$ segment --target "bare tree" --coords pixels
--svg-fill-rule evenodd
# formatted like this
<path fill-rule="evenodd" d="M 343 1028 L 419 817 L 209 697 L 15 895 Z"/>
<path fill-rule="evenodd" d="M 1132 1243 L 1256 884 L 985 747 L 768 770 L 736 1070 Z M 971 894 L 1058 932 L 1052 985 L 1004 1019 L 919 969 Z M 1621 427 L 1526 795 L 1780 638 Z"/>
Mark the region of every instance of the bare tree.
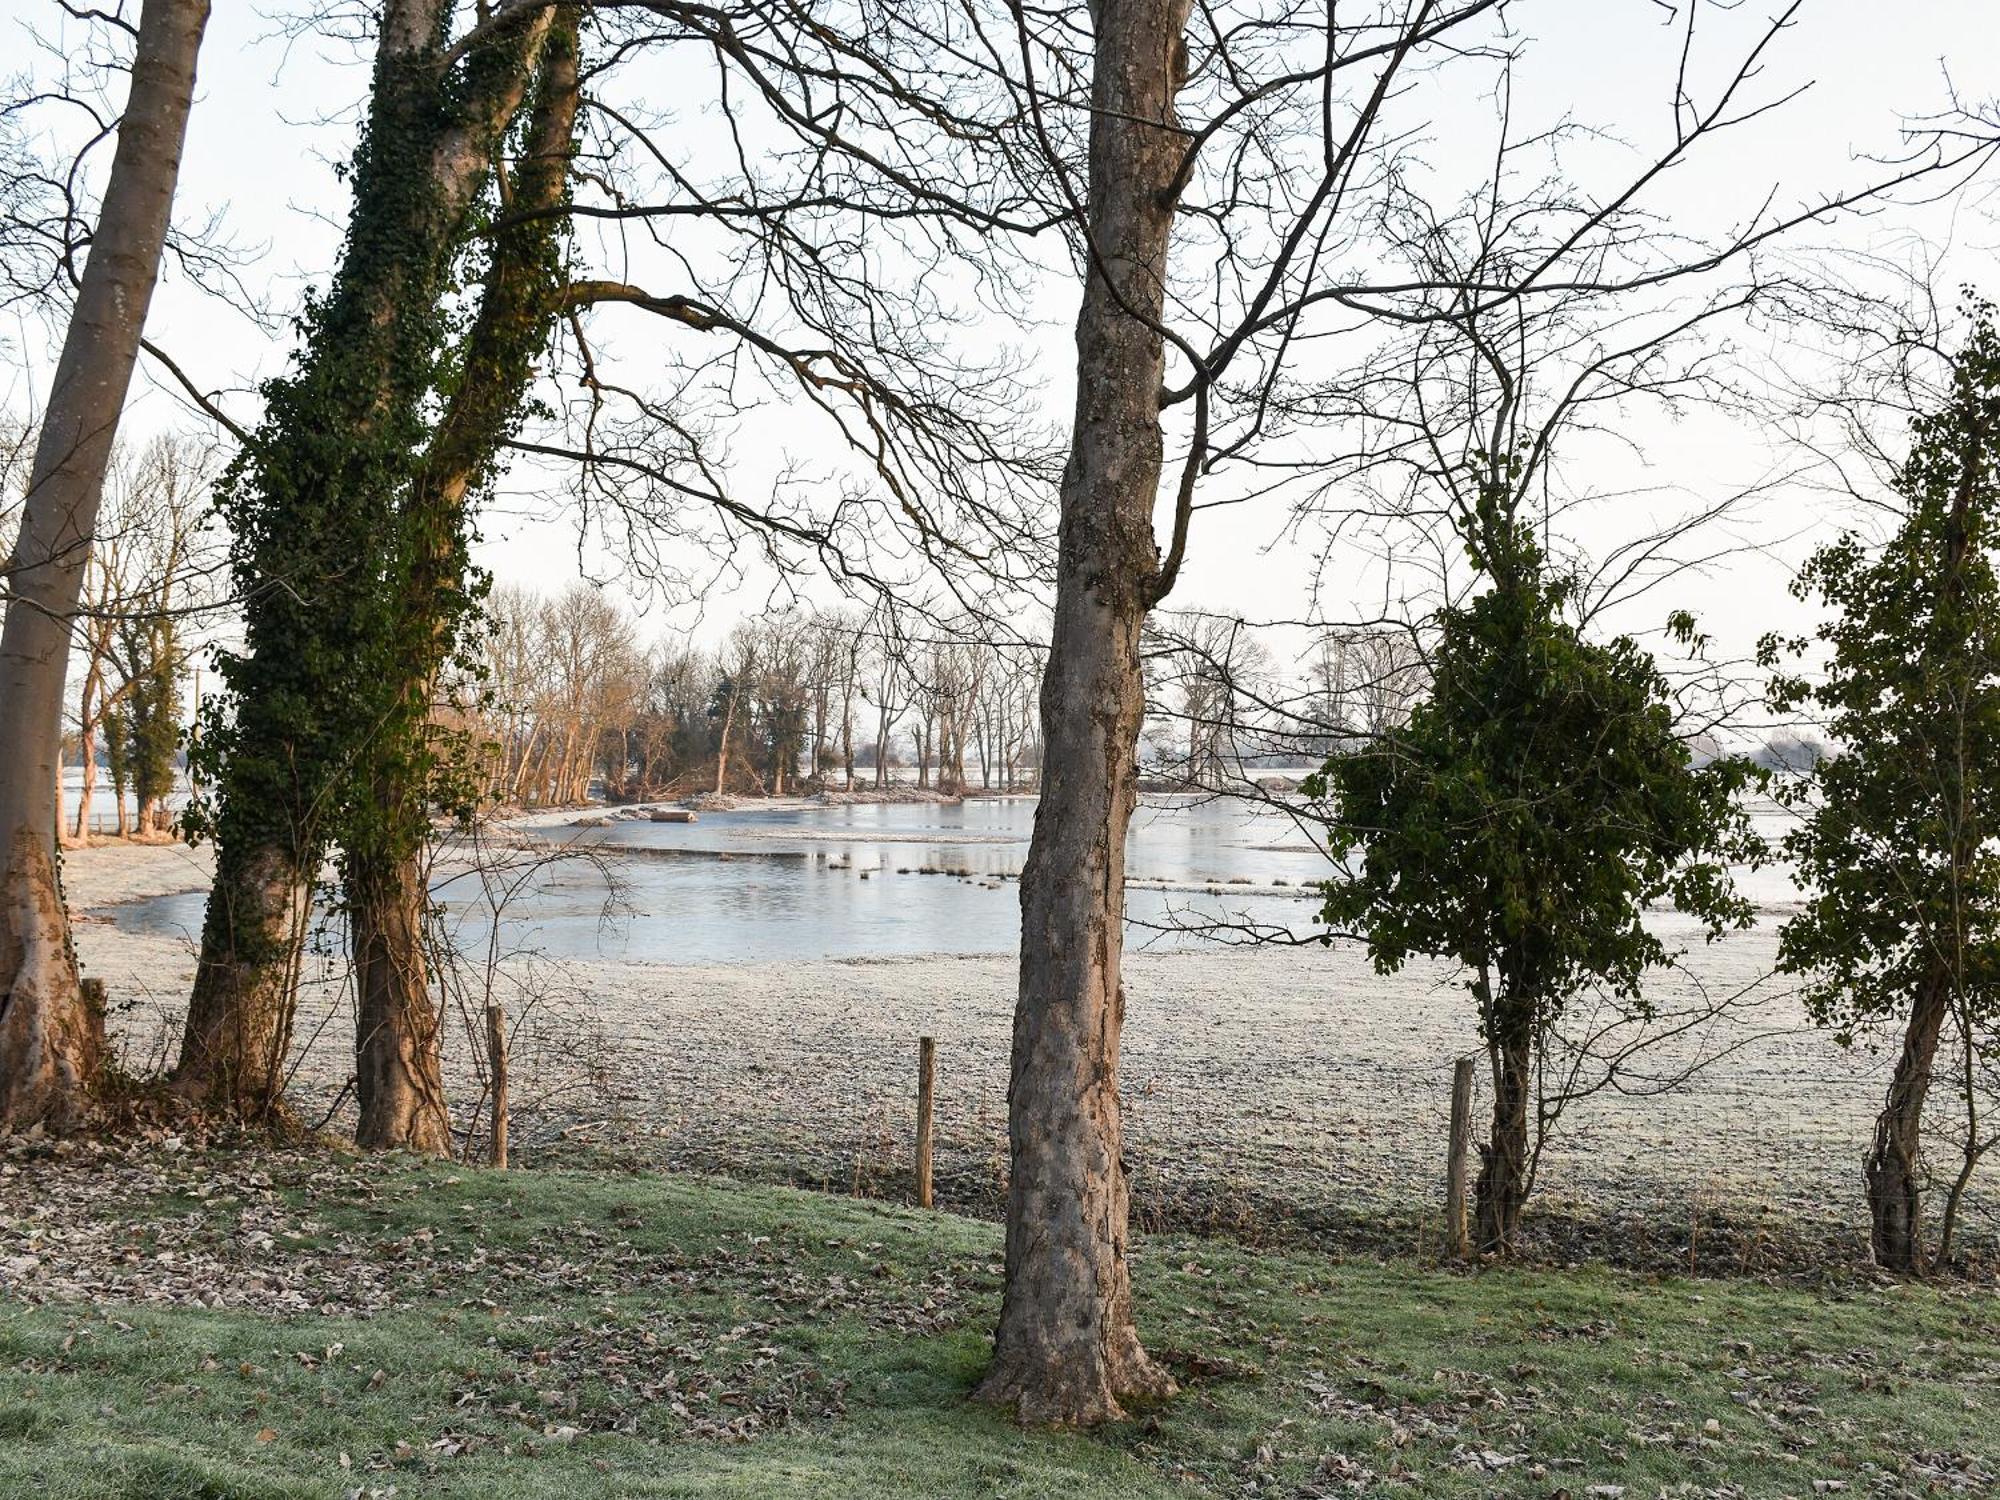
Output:
<path fill-rule="evenodd" d="M 1142 1351 L 1132 1319 L 1118 1090 L 1123 855 L 1143 708 L 1140 627 L 1178 579 L 1198 509 L 1242 499 L 1241 493 L 1196 502 L 1204 481 L 1233 468 L 1253 487 L 1291 439 L 1301 473 L 1326 466 L 1327 446 L 1301 438 L 1291 394 L 1424 327 L 1464 313 L 1594 291 L 1633 292 L 1735 267 L 1781 236 L 1945 166 L 1967 170 L 1991 150 L 1929 143 L 1858 192 L 1635 248 L 1627 242 L 1653 209 L 1648 194 L 1733 128 L 1782 101 L 1747 99 L 1791 13 L 1778 14 L 1702 99 L 1686 62 L 1672 85 L 1663 145 L 1615 183 L 1572 190 L 1557 173 L 1533 200 L 1475 183 L 1455 209 L 1416 157 L 1437 93 L 1485 76 L 1504 101 L 1520 39 L 1488 0 L 1413 0 L 1332 11 L 1289 5 L 1194 9 L 1162 0 L 1109 0 L 1090 7 L 1087 45 L 1079 11 L 1012 12 L 1010 72 L 1086 278 L 1077 329 L 1077 405 L 1063 484 L 1054 629 L 1042 690 L 1043 796 L 1023 880 L 1023 949 L 1011 1085 L 1007 1281 L 993 1364 L 981 1392 L 1027 1419 L 1093 1423 L 1120 1414 L 1122 1396 L 1155 1394 L 1169 1383 Z M 1433 273 L 1421 265 L 1425 247 L 1497 202 L 1521 253 Z M 1694 57 L 1693 6 L 1661 10 L 1689 28 L 1678 40 L 1682 58 Z M 1081 187 L 1071 172 L 1077 140 L 1088 141 Z M 1180 452 L 1171 476 L 1163 461 L 1170 434 Z M 1152 529 L 1156 505 L 1170 515 L 1163 538 Z"/>
<path fill-rule="evenodd" d="M 876 709 L 876 731 L 874 747 L 874 784 L 879 788 L 887 787 L 894 758 L 893 737 L 903 715 L 908 711 L 916 690 L 908 667 L 907 648 L 895 610 L 879 606 L 873 615 L 868 634 L 869 679 L 862 689 L 862 699 Z"/>
<path fill-rule="evenodd" d="M 140 829 L 149 827 L 170 787 L 180 719 L 179 684 L 197 641 L 196 626 L 216 608 L 217 537 L 209 524 L 208 487 L 214 473 L 214 449 L 199 440 L 168 432 L 152 440 L 134 459 L 114 459 L 85 585 L 86 598 L 76 631 L 82 666 L 74 717 L 84 776 L 71 836 L 87 842 L 100 734 L 114 773 L 118 833 L 129 830 L 124 790 L 138 771 Z"/>
<path fill-rule="evenodd" d="M 1151 688 L 1155 709 L 1177 722 L 1178 733 L 1164 748 L 1164 762 L 1189 788 L 1212 792 L 1248 790 L 1252 785 L 1244 770 L 1246 759 L 1265 749 L 1258 721 L 1260 705 L 1270 700 L 1275 667 L 1258 634 L 1241 619 L 1206 611 L 1185 610 L 1159 614 L 1149 625 L 1145 651 L 1153 669 Z"/>
<path fill-rule="evenodd" d="M 1069 463 L 1063 477 L 1054 631 L 1042 689 L 1042 726 L 1047 748 L 1033 840 L 1021 878 L 1023 933 L 1009 1096 L 1010 1165 L 1005 1292 L 992 1365 L 977 1392 L 1028 1422 L 1094 1423 L 1121 1416 L 1123 1400 L 1171 1395 L 1175 1383 L 1142 1349 L 1133 1317 L 1126 1251 L 1129 1219 L 1117 1070 L 1124 1002 L 1120 961 L 1126 832 L 1134 800 L 1136 742 L 1145 710 L 1139 639 L 1147 609 L 1170 587 L 1180 548 L 1163 565 L 1152 529 L 1164 458 L 1158 395 L 1167 385 L 1163 337 L 1169 246 L 1187 150 L 1173 101 L 1187 78 L 1189 0 L 1103 0 L 1093 7 L 1088 182 L 1081 217 L 1089 255 L 1078 332 L 1077 400 Z"/>
<path fill-rule="evenodd" d="M 137 23 L 130 90 L 91 245 L 43 417 L 19 530 L 5 574 L 6 621 L 0 636 L 0 831 L 6 865 L 0 879 L 0 1125 L 72 1122 L 86 1107 L 102 1026 L 85 1012 L 55 860 L 57 767 L 69 640 L 107 467 L 159 269 L 193 94 L 195 63 L 208 12 L 205 0 L 146 0 Z"/>

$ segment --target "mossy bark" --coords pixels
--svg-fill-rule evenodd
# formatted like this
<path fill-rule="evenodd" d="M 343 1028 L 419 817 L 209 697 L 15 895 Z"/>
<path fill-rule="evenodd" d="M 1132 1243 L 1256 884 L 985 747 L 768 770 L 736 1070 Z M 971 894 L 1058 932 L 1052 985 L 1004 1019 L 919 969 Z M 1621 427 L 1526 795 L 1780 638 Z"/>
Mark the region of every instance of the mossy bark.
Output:
<path fill-rule="evenodd" d="M 347 894 L 357 999 L 356 1090 L 359 1113 L 355 1142 L 366 1149 L 401 1149 L 448 1156 L 451 1139 L 442 1070 L 441 1011 L 430 985 L 423 936 L 427 899 L 420 866 L 413 860 L 394 860 L 380 867 L 349 865 Z"/>
<path fill-rule="evenodd" d="M 287 841 L 225 842 L 218 851 L 217 874 L 210 893 L 175 1082 L 177 1089 L 206 1107 L 251 1123 L 268 1124 L 280 1122 L 298 981 L 310 912 L 310 879 L 298 865 Z"/>

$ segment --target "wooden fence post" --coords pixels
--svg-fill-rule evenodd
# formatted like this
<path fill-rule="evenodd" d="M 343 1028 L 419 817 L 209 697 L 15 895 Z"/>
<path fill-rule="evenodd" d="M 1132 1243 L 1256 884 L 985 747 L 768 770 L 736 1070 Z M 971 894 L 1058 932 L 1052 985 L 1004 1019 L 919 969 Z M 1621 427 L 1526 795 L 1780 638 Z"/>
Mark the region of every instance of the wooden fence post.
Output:
<path fill-rule="evenodd" d="M 1471 1056 L 1456 1060 L 1453 1078 L 1446 1188 L 1446 1226 L 1450 1253 L 1460 1260 L 1470 1259 L 1471 1247 L 1468 1217 L 1468 1162 L 1470 1151 L 1472 1102 L 1475 1064 Z"/>
<path fill-rule="evenodd" d="M 916 1200 L 919 1208 L 933 1207 L 933 1122 L 935 1063 L 935 1039 L 929 1036 L 920 1037 L 916 1151 Z"/>
<path fill-rule="evenodd" d="M 492 1166 L 505 1169 L 508 1165 L 508 1054 L 503 1009 L 498 1003 L 489 1003 L 486 1008 L 487 1038 L 491 1076 L 491 1122 L 490 1141 Z"/>

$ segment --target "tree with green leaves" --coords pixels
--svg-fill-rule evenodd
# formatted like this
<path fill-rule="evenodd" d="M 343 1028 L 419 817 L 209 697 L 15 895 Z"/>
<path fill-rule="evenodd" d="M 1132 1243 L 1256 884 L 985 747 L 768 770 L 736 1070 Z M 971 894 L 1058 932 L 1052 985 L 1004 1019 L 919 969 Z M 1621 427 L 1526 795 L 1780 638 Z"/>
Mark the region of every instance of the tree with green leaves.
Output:
<path fill-rule="evenodd" d="M 1780 792 L 1807 815 L 1784 842 L 1809 896 L 1781 933 L 1780 967 L 1801 977 L 1809 1013 L 1846 1045 L 1868 1030 L 1902 1024 L 1902 1043 L 1865 1164 L 1873 1252 L 1886 1269 L 1924 1270 L 1922 1123 L 1945 1022 L 1953 1017 L 1969 1047 L 1993 1047 L 2000 1008 L 2000 622 L 2000 581 L 1993 562 L 2000 494 L 2000 346 L 1991 305 L 1980 303 L 1943 400 L 1915 421 L 1910 455 L 1894 479 L 1900 525 L 1878 550 L 1850 531 L 1814 555 L 1794 582 L 1794 594 L 1826 604 L 1830 617 L 1807 637 L 1764 640 L 1760 659 L 1772 669 L 1816 648 L 1825 654 L 1824 676 L 1780 670 L 1769 686 L 1774 709 L 1817 716 L 1842 749 Z"/>
<path fill-rule="evenodd" d="M 1377 970 L 1393 973 L 1415 955 L 1454 960 L 1465 967 L 1491 1069 L 1494 1111 L 1476 1188 L 1479 1248 L 1488 1254 L 1511 1251 L 1532 1180 L 1529 1127 L 1548 1039 L 1574 997 L 1594 986 L 1643 1014 L 1643 976 L 1676 955 L 1644 917 L 1663 898 L 1701 923 L 1710 939 L 1751 922 L 1752 905 L 1734 892 L 1726 867 L 1759 851 L 1737 797 L 1756 775 L 1747 762 L 1724 757 L 1697 768 L 1677 731 L 1668 685 L 1649 654 L 1628 637 L 1591 642 L 1570 616 L 1575 580 L 1549 567 L 1531 528 L 1513 515 L 1506 479 L 1484 485 L 1475 509 L 1458 524 L 1483 590 L 1438 612 L 1430 691 L 1405 724 L 1363 748 L 1333 757 L 1306 790 L 1327 803 L 1331 852 L 1344 868 L 1326 886 L 1323 919 L 1334 928 L 1362 932 Z M 1674 625 L 1688 639 L 1694 623 L 1683 614 Z"/>
<path fill-rule="evenodd" d="M 171 614 L 156 610 L 120 623 L 121 651 L 130 684 L 117 711 L 107 724 L 114 784 L 133 791 L 138 807 L 138 831 L 143 834 L 153 826 L 173 789 L 174 771 L 181 735 L 181 689 L 187 657 L 178 620 Z"/>
<path fill-rule="evenodd" d="M 217 490 L 233 539 L 234 574 L 245 601 L 245 646 L 219 658 L 225 691 L 212 701 L 199 746 L 210 795 L 190 812 L 190 830 L 215 842 L 217 864 L 175 1082 L 207 1105 L 255 1120 L 279 1113 L 310 897 L 330 848 L 363 849 L 367 876 L 401 868 L 405 827 L 422 812 L 422 793 L 407 790 L 432 764 L 422 728 L 429 663 L 473 606 L 463 580 L 462 496 L 487 470 L 457 453 L 458 424 L 519 397 L 517 383 L 459 382 L 458 280 L 492 209 L 498 161 L 547 89 L 541 86 L 575 25 L 566 7 L 514 5 L 451 39 L 456 12 L 441 0 L 394 0 L 382 9 L 365 132 L 348 174 L 354 200 L 337 275 L 298 320 L 302 346 L 291 372 L 266 384 L 264 417 Z M 363 1133 L 371 1144 L 443 1149 L 442 1106 L 396 1111 L 394 1128 Z M 373 1103 L 365 973 L 360 1094 Z M 513 281 L 489 279 L 480 307 L 513 297 Z M 529 332 L 508 364 L 532 362 L 541 335 Z M 398 791 L 385 804 L 374 774 L 395 777 Z"/>

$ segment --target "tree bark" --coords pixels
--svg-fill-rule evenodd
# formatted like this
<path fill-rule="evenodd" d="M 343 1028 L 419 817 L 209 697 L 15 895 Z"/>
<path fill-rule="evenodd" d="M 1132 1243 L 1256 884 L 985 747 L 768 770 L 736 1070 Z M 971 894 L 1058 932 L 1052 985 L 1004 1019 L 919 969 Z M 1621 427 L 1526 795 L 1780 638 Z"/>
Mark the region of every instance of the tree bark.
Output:
<path fill-rule="evenodd" d="M 248 846 L 225 844 L 218 851 L 217 874 L 208 899 L 198 963 L 174 1082 L 180 1091 L 219 1110 L 254 1123 L 271 1123 L 281 1118 L 285 1063 L 290 1046 L 293 1005 L 309 913 L 310 881 L 280 842 L 262 841 Z"/>
<path fill-rule="evenodd" d="M 725 716 L 718 741 L 718 759 L 714 792 L 718 797 L 724 794 L 727 779 L 729 739 L 733 728 L 737 698 L 737 694 L 733 690 L 726 701 Z"/>
<path fill-rule="evenodd" d="M 1921 1275 L 1927 1266 L 1922 1227 L 1921 1127 L 1923 1110 L 1933 1074 L 1942 1025 L 1950 1007 L 1949 978 L 1940 972 L 1929 977 L 1915 1000 L 1864 1171 L 1871 1219 L 1871 1242 L 1875 1260 L 1886 1270 Z"/>
<path fill-rule="evenodd" d="M 555 309 L 547 294 L 555 271 L 555 220 L 543 217 L 498 235 L 477 315 L 463 345 L 459 386 L 439 422 L 422 471 L 398 519 L 413 563 L 399 598 L 397 682 L 392 685 L 391 710 L 373 744 L 379 757 L 364 818 L 344 843 L 346 891 L 357 985 L 357 1145 L 449 1155 L 451 1143 L 441 1056 L 442 1026 L 423 947 L 427 897 L 421 854 L 429 830 L 428 715 L 457 623 L 450 616 L 450 598 L 465 587 L 467 499 L 490 471 L 518 415 Z M 578 105 L 573 11 L 563 10 L 543 47 L 540 84 L 524 159 L 515 170 L 510 199 L 518 214 L 553 209 L 564 201 Z"/>
<path fill-rule="evenodd" d="M 1494 1101 L 1490 1140 L 1480 1147 L 1482 1163 L 1475 1191 L 1480 1253 L 1506 1256 L 1514 1250 L 1527 1189 L 1529 1122 L 1533 1083 L 1533 1038 L 1525 1028 L 1515 1028 L 1488 1043 L 1494 1089 Z"/>
<path fill-rule="evenodd" d="M 82 775 L 79 804 L 76 815 L 72 841 L 80 847 L 87 846 L 91 830 L 89 821 L 90 807 L 96 787 L 96 749 L 94 729 L 86 728 L 78 735 Z"/>
<path fill-rule="evenodd" d="M 209 9 L 204 0 L 146 0 L 140 14 L 130 88 L 99 216 L 45 410 L 6 583 L 11 600 L 0 636 L 0 846 L 7 864 L 0 876 L 0 1127 L 71 1126 L 84 1115 L 99 1058 L 74 959 L 57 864 L 62 706 L 71 626 L 96 525 L 103 483 L 163 252 L 193 93 L 196 60 Z"/>
<path fill-rule="evenodd" d="M 359 1113 L 355 1143 L 365 1149 L 400 1149 L 448 1156 L 451 1142 L 441 1059 L 441 1014 L 430 987 L 422 940 L 427 894 L 417 859 L 391 859 L 378 863 L 349 861 L 347 885 L 357 996 L 356 1078 Z"/>
<path fill-rule="evenodd" d="M 275 1087 L 296 993 L 309 890 L 335 831 L 330 820 L 373 726 L 351 710 L 358 695 L 374 704 L 379 685 L 343 680 L 360 649 L 375 646 L 388 519 L 384 453 L 422 423 L 439 339 L 437 312 L 502 133 L 518 110 L 551 13 L 524 8 L 510 32 L 449 69 L 441 42 L 449 9 L 441 0 L 391 0 L 383 7 L 365 145 L 353 173 L 354 203 L 338 275 L 295 373 L 266 388 L 266 425 L 248 452 L 249 482 L 266 495 L 237 571 L 247 593 L 245 654 L 231 664 L 239 703 L 214 819 L 218 866 L 176 1082 L 181 1090 L 262 1118 L 278 1111 Z"/>
<path fill-rule="evenodd" d="M 842 755 L 844 778 L 844 790 L 851 792 L 854 788 L 854 751 L 851 694 L 851 690 L 843 702 L 842 731 Z"/>
<path fill-rule="evenodd" d="M 1076 332 L 1078 381 L 1072 444 L 1062 483 L 1059 563 L 1052 643 L 1040 694 L 1045 753 L 1042 793 L 1021 885 L 1023 932 L 1009 1094 L 1010 1151 L 1005 1290 L 992 1365 L 977 1393 L 1030 1423 L 1093 1424 L 1122 1417 L 1126 1400 L 1171 1395 L 1174 1383 L 1143 1351 L 1134 1321 L 1127 1258 L 1129 1191 L 1124 1163 L 1117 1066 L 1125 1000 L 1121 980 L 1126 833 L 1135 800 L 1136 747 L 1144 709 L 1139 632 L 1161 575 L 1151 522 L 1163 468 L 1159 400 L 1165 365 L 1159 325 L 1173 212 L 1171 189 L 1181 156 L 1172 103 L 1182 79 L 1187 0 L 1102 0 L 1092 8 L 1096 27 L 1087 214 L 1092 256 Z"/>

